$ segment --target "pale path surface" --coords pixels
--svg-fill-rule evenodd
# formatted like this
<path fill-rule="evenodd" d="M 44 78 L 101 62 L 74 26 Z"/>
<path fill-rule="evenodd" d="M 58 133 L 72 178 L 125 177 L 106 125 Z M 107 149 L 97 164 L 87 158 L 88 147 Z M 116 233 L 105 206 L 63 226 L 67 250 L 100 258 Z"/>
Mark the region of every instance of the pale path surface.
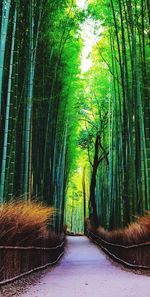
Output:
<path fill-rule="evenodd" d="M 91 243 L 86 237 L 68 237 L 68 249 L 65 256 L 58 266 L 41 278 L 40 283 L 30 287 L 27 293 L 19 296 L 24 297 L 110 297 L 142 297 L 140 296 L 150 297 L 150 281 L 149 277 L 134 274 L 123 270 L 119 267 L 113 265 L 98 248 Z"/>

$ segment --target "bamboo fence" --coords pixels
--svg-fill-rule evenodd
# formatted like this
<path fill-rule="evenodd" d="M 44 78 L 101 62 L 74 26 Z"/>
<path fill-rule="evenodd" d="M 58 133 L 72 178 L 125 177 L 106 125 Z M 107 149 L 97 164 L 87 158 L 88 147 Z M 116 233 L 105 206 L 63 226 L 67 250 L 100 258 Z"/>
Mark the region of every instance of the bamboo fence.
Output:
<path fill-rule="evenodd" d="M 149 270 L 150 268 L 150 242 L 149 242 L 127 246 L 113 243 L 107 241 L 101 238 L 101 237 L 87 229 L 87 236 L 95 243 L 102 248 L 102 250 L 115 260 L 129 267 L 134 268 L 145 269 Z"/>
<path fill-rule="evenodd" d="M 64 251 L 64 239 L 59 245 L 52 247 L 48 248 L 38 247 L 16 247 L 4 246 L 0 246 L 0 285 L 6 284 L 17 279 L 21 277 L 29 274 L 33 272 L 47 267 L 56 264 L 63 255 Z"/>

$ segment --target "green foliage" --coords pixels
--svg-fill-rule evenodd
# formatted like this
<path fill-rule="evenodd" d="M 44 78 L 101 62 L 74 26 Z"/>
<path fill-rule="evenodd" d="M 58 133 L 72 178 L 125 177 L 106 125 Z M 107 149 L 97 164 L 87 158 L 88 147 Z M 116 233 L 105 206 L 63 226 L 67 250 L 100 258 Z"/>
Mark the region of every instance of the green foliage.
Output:
<path fill-rule="evenodd" d="M 32 0 L 25 4 L 23 0 L 7 2 L 7 10 L 8 22 L 4 22 L 4 0 L 1 6 L 1 28 L 4 32 L 0 32 L 0 50 L 3 54 L 0 59 L 0 94 L 1 108 L 0 126 L 1 130 L 0 145 L 1 201 L 6 200 L 25 194 L 28 200 L 36 198 L 46 204 L 55 206 L 55 208 L 61 209 L 61 213 L 57 217 L 55 228 L 60 231 L 63 225 L 65 208 L 73 213 L 73 218 L 77 217 L 77 223 L 83 218 L 83 202 L 89 204 L 90 218 L 109 228 L 119 227 L 128 224 L 135 215 L 143 213 L 145 209 L 150 209 L 150 202 L 149 197 L 150 187 L 149 182 L 150 178 L 149 149 L 150 134 L 149 123 L 149 97 L 150 87 L 149 83 L 150 65 L 149 32 L 149 12 L 147 4 L 144 0 L 131 1 L 121 0 L 87 0 L 88 7 L 83 11 L 77 7 L 75 0 L 46 1 Z M 87 20 L 95 19 L 94 30 L 99 32 L 99 39 L 92 48 L 92 65 L 87 72 L 81 74 L 81 56 L 84 43 L 81 37 L 81 25 Z M 71 220 L 72 216 L 68 217 L 66 213 L 66 220 Z M 3 36 L 5 42 L 1 44 Z M 84 227 L 80 223 L 80 230 Z M 70 223 L 73 227 L 73 219 Z"/>

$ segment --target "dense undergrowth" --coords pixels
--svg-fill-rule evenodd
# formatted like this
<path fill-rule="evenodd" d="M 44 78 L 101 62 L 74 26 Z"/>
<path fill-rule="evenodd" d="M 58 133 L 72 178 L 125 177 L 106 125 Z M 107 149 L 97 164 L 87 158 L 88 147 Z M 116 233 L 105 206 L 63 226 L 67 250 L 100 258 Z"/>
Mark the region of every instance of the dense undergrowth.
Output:
<path fill-rule="evenodd" d="M 130 224 L 126 227 L 127 228 L 110 231 L 103 229 L 105 228 L 99 227 L 96 229 L 92 226 L 91 225 L 89 220 L 87 219 L 86 221 L 88 229 L 92 231 L 97 233 L 101 238 L 109 242 L 118 244 L 127 245 L 141 244 L 142 243 L 150 242 L 150 212 L 147 212 L 145 216 L 138 218 L 136 222 Z"/>
<path fill-rule="evenodd" d="M 6 203 L 0 207 L 0 245 L 11 246 L 36 246 L 49 247 L 54 246 L 61 242 L 60 236 L 55 233 L 51 228 L 53 219 L 55 215 L 56 211 L 52 208 L 47 207 L 36 203 L 16 202 Z"/>

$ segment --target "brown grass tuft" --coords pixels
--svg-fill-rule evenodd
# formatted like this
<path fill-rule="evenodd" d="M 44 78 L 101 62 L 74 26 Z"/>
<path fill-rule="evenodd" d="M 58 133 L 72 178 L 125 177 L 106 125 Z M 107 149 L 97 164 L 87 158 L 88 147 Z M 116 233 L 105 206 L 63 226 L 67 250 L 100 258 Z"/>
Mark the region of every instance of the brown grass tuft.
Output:
<path fill-rule="evenodd" d="M 127 228 L 110 231 L 105 230 L 104 228 L 100 227 L 95 230 L 95 232 L 99 234 L 101 238 L 109 242 L 124 245 L 134 245 L 147 242 L 150 242 L 150 212 L 147 212 L 144 216 L 137 219 L 137 222 L 129 224 Z M 90 221 L 88 220 L 86 221 L 88 228 L 92 231 L 93 231 L 93 227 L 90 225 Z"/>
<path fill-rule="evenodd" d="M 48 229 L 48 225 L 51 221 L 55 214 L 55 210 L 52 208 L 46 207 L 36 203 L 15 202 L 13 203 L 9 203 L 5 204 L 0 207 L 0 245 L 15 246 L 51 246 L 55 244 L 55 243 L 59 241 L 59 237 L 53 232 Z"/>

